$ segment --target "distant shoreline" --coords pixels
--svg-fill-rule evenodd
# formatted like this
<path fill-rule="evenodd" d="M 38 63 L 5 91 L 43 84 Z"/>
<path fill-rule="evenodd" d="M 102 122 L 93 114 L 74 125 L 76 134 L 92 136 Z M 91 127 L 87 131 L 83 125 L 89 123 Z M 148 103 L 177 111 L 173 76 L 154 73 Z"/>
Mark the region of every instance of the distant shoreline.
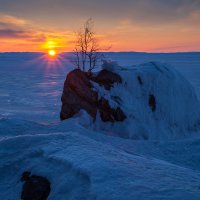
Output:
<path fill-rule="evenodd" d="M 182 52 L 143 52 L 127 51 L 111 51 L 109 52 L 101 52 L 104 53 L 128 53 L 143 54 L 184 54 L 193 53 L 191 54 L 196 53 L 200 53 L 200 51 L 196 51 Z M 25 52 L 21 51 L 23 52 L 0 52 L 0 54 L 45 54 L 45 52 Z M 63 52 L 59 54 L 73 53 L 74 52 Z"/>

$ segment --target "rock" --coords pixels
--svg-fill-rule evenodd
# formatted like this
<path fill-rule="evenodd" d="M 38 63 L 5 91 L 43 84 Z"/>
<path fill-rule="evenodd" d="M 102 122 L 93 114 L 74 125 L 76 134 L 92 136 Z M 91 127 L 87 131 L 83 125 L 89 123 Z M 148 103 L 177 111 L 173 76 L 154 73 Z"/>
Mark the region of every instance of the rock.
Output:
<path fill-rule="evenodd" d="M 81 109 L 85 110 L 94 120 L 96 119 L 97 111 L 99 111 L 102 121 L 107 122 L 122 121 L 125 119 L 125 115 L 120 108 L 114 109 L 110 107 L 108 100 L 101 97 L 99 100 L 99 94 L 94 89 L 93 85 L 90 81 L 94 81 L 99 84 L 104 86 L 105 88 L 110 89 L 114 83 L 118 83 L 122 82 L 121 77 L 113 72 L 109 72 L 108 70 L 103 70 L 99 72 L 96 76 L 93 74 L 88 75 L 88 74 L 77 69 L 69 73 L 66 78 L 64 85 L 63 93 L 61 98 L 62 104 L 62 108 L 60 114 L 60 119 L 63 120 L 70 118 L 77 114 Z"/>
<path fill-rule="evenodd" d="M 116 61 L 110 60 L 101 60 L 103 61 L 102 68 L 103 69 L 105 69 L 109 71 L 114 72 L 117 70 L 121 70 L 122 68 Z"/>
<path fill-rule="evenodd" d="M 34 175 L 30 176 L 31 174 L 31 172 L 27 172 L 27 171 L 22 174 L 21 181 L 24 182 L 21 195 L 21 199 L 24 200 L 47 200 L 47 199 L 49 195 L 51 190 L 50 183 L 45 177 Z"/>
<path fill-rule="evenodd" d="M 63 94 L 61 99 L 62 103 L 62 107 L 60 115 L 61 120 L 67 119 L 72 117 L 76 114 L 82 109 L 86 110 L 94 119 L 96 116 L 97 110 L 98 96 L 97 92 L 93 91 L 92 89 L 92 85 L 85 73 L 80 70 L 76 69 L 77 70 L 74 70 L 68 74 L 64 84 Z"/>
<path fill-rule="evenodd" d="M 118 107 L 115 109 L 111 108 L 109 104 L 108 100 L 107 100 L 103 98 L 101 98 L 99 102 L 99 108 L 100 114 L 102 121 L 106 122 L 123 121 L 126 119 L 126 116 L 123 112 L 120 107 Z"/>
<path fill-rule="evenodd" d="M 114 122 L 113 110 L 110 106 L 108 100 L 104 99 L 106 98 L 101 98 L 99 102 L 99 108 L 100 116 L 102 120 L 102 121 L 107 122 Z"/>
<path fill-rule="evenodd" d="M 140 85 L 143 85 L 143 82 L 140 76 L 137 76 L 138 81 Z"/>
<path fill-rule="evenodd" d="M 63 119 L 73 116 L 82 109 L 86 110 L 93 118 L 95 120 L 98 113 L 102 121 L 106 122 L 117 123 L 116 125 L 114 126 L 106 125 L 105 123 L 97 122 L 95 127 L 106 132 L 135 139 L 147 139 L 169 138 L 174 134 L 175 137 L 188 132 L 188 130 L 195 131 L 200 130 L 199 122 L 200 116 L 200 108 L 198 99 L 194 89 L 188 81 L 175 69 L 171 66 L 162 63 L 152 62 L 132 67 L 131 66 L 118 68 L 116 63 L 108 62 L 110 63 L 104 63 L 104 69 L 98 73 L 87 74 L 76 70 L 74 71 L 82 74 L 76 76 L 76 83 L 70 84 L 65 84 L 65 87 L 63 91 L 63 106 L 62 113 Z M 81 90 L 76 88 L 78 84 L 82 84 Z M 123 121 L 127 118 L 126 123 L 118 123 L 119 122 Z M 94 94 L 95 98 L 91 101 L 94 96 L 89 94 Z M 92 97 L 87 97 L 88 95 Z"/>
<path fill-rule="evenodd" d="M 113 116 L 114 114 L 114 119 L 117 121 L 123 121 L 127 118 L 123 111 L 122 111 L 120 107 L 117 107 L 115 111 L 114 109 L 114 113 Z"/>
<path fill-rule="evenodd" d="M 115 83 L 122 83 L 122 79 L 121 79 L 120 75 L 117 74 L 113 72 L 109 71 L 105 69 L 103 71 L 102 69 L 96 77 L 94 81 L 105 87 L 105 89 L 110 90 L 110 89 L 113 85 Z"/>
<path fill-rule="evenodd" d="M 153 113 L 156 109 L 156 100 L 154 95 L 150 94 L 149 97 L 149 105 Z"/>

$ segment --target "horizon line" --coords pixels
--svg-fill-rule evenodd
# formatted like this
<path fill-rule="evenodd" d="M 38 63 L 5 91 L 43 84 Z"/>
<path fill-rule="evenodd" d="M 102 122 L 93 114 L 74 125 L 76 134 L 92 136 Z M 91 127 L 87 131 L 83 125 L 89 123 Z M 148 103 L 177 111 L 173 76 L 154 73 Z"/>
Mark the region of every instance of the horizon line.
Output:
<path fill-rule="evenodd" d="M 103 53 L 145 53 L 149 54 L 153 53 L 157 54 L 155 53 L 160 54 L 167 54 L 172 53 L 170 54 L 177 53 L 200 53 L 200 51 L 171 51 L 173 52 L 168 51 L 164 52 L 165 51 L 161 52 L 155 51 L 150 52 L 146 51 L 147 52 L 143 51 L 108 51 L 104 52 L 100 52 Z M 46 52 L 40 51 L 4 51 L 6 52 L 0 51 L 0 55 L 2 53 L 31 53 L 46 54 Z M 59 54 L 69 53 L 73 53 L 73 51 L 66 51 L 58 53 Z"/>

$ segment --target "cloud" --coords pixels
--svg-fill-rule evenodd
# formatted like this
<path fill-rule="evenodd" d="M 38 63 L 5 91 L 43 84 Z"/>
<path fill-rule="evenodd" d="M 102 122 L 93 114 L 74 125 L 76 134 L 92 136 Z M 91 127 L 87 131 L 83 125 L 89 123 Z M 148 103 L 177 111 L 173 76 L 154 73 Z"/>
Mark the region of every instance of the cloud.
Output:
<path fill-rule="evenodd" d="M 1 39 L 4 38 L 25 38 L 29 37 L 29 32 L 27 31 L 25 31 L 27 23 L 27 21 L 23 19 L 18 18 L 14 16 L 9 15 L 2 13 L 0 13 L 0 35 Z"/>
<path fill-rule="evenodd" d="M 45 41 L 46 39 L 45 33 L 44 33 L 40 31 L 36 28 L 33 28 L 30 21 L 20 18 L 2 13 L 0 13 L 0 36 L 1 44 L 6 41 L 7 43 L 11 43 L 7 41 L 15 41 L 17 44 L 21 42 L 33 45 L 35 44 L 36 45 L 41 43 Z"/>
<path fill-rule="evenodd" d="M 1 12 L 0 13 L 0 28 L 17 27 L 19 28 L 20 27 L 26 26 L 28 23 L 28 21 L 24 19 L 19 18 L 14 16 L 5 14 Z"/>
<path fill-rule="evenodd" d="M 30 51 L 31 47 L 36 51 L 40 51 L 45 50 L 44 46 L 47 42 L 51 41 L 55 42 L 56 45 L 51 48 L 60 49 L 66 49 L 67 45 L 69 49 L 70 44 L 70 40 L 72 33 L 69 31 L 62 32 L 60 31 L 47 29 L 42 26 L 39 25 L 35 26 L 34 25 L 31 20 L 25 20 L 21 18 L 17 18 L 17 17 L 0 13 L 1 16 L 0 21 L 0 40 L 1 42 L 0 51 L 12 51 L 16 49 L 21 49 L 22 47 L 24 51 Z M 13 48 L 13 50 L 9 50 Z"/>
<path fill-rule="evenodd" d="M 19 39 L 34 42 L 38 43 L 39 42 L 44 42 L 46 39 L 46 35 L 44 35 L 48 32 L 47 30 L 42 32 L 38 27 L 34 27 L 31 23 L 32 22 L 21 18 L 20 18 L 2 13 L 0 13 L 0 36 L 1 40 L 4 39 Z"/>
<path fill-rule="evenodd" d="M 200 10 L 200 0 L 122 0 L 124 1 L 118 0 L 83 0 L 42 0 L 38 1 L 24 0 L 20 0 L 13 2 L 9 2 L 4 0 L 0 0 L 1 7 L 0 9 L 4 10 L 8 9 L 23 16 L 27 15 L 31 18 L 41 19 L 46 21 L 50 20 L 54 21 L 54 19 L 60 22 L 71 22 L 79 18 L 84 18 L 93 17 L 97 19 L 106 19 L 111 22 L 114 18 L 117 19 L 129 18 L 135 22 L 148 23 L 156 23 L 165 22 L 165 23 L 184 18 L 189 16 L 195 11 Z"/>
<path fill-rule="evenodd" d="M 9 15 L 8 15 L 1 13 L 0 14 L 0 21 L 5 23 L 21 26 L 27 24 L 27 21 L 23 19 Z"/>
<path fill-rule="evenodd" d="M 7 29 L 0 29 L 0 37 L 3 38 L 24 38 L 28 36 L 26 33 L 27 32 L 17 30 Z"/>
<path fill-rule="evenodd" d="M 84 19 L 90 17 L 99 20 L 106 20 L 107 22 L 124 19 L 128 19 L 135 23 L 154 24 L 154 25 L 173 22 L 184 18 L 188 18 L 193 12 L 200 12 L 200 0 L 122 0 L 100 0 L 66 0 L 42 0 L 38 1 L 26 0 L 10 1 L 0 0 L 1 10 L 12 12 L 21 16 L 27 17 L 34 20 L 34 19 L 42 21 L 46 23 L 51 24 L 62 26 L 69 24 L 73 26 L 74 23 L 80 23 L 80 19 Z M 16 20 L 8 16 L 6 20 L 14 21 Z M 18 19 L 18 23 L 23 23 L 23 20 Z M 37 13 L 35 12 L 37 9 Z"/>

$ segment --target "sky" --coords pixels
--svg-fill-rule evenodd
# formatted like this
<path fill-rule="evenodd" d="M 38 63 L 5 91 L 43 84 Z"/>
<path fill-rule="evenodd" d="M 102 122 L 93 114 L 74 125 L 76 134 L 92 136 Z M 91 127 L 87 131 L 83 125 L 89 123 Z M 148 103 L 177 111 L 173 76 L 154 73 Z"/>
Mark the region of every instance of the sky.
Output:
<path fill-rule="evenodd" d="M 27 52 L 42 52 L 48 49 L 55 49 L 60 52 L 72 51 L 74 46 L 75 32 L 80 29 L 88 18 L 94 19 L 94 29 L 99 41 L 102 46 L 111 46 L 110 51 L 129 51 L 152 52 L 173 52 L 200 51 L 200 0 L 39 0 L 35 1 L 31 0 L 0 0 L 0 52 Z"/>

